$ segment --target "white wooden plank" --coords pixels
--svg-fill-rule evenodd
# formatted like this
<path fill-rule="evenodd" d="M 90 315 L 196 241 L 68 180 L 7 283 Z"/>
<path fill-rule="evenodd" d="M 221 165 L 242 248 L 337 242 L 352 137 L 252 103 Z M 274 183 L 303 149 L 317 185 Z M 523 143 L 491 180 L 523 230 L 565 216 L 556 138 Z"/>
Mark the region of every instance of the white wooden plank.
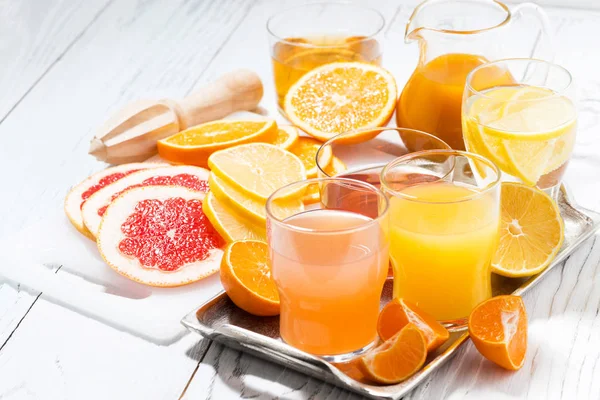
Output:
<path fill-rule="evenodd" d="M 175 399 L 179 397 L 197 363 L 205 352 L 205 343 L 199 343 L 195 337 L 187 336 L 172 346 L 162 347 L 107 327 L 99 322 L 80 316 L 40 299 L 0 354 L 0 399 L 15 399 L 63 400 L 68 399 Z"/>
<path fill-rule="evenodd" d="M 102 11 L 110 0 L 74 0 L 50 0 L 44 1 L 26 0 L 18 1 L 2 0 L 0 4 L 0 53 L 2 57 L 0 68 L 0 118 L 1 121 L 12 108 L 56 62 L 78 38 L 84 30 Z"/>
<path fill-rule="evenodd" d="M 198 369 L 193 379 L 181 400 L 250 398 L 263 400 L 270 399 L 298 399 L 357 400 L 363 397 L 350 393 L 319 380 L 254 357 L 248 354 L 236 351 L 217 343 L 213 342 Z"/>
<path fill-rule="evenodd" d="M 41 2 L 27 1 L 0 1 L 0 52 L 3 58 L 0 67 L 0 122 L 56 63 L 81 35 L 91 22 L 101 14 L 110 0 L 71 1 L 63 0 L 50 0 Z M 0 347 L 12 332 L 30 307 L 37 294 L 32 294 L 20 288 L 16 289 L 0 283 Z M 22 133 L 26 131 L 17 130 L 11 134 Z M 3 213 L 2 226 L 5 222 L 4 216 L 9 213 Z"/>
<path fill-rule="evenodd" d="M 144 96 L 181 96 L 188 92 L 232 30 L 245 15 L 253 1 L 235 0 L 218 3 L 207 1 L 136 1 L 122 0 L 112 2 L 97 19 L 12 112 L 0 127 L 0 135 L 4 140 L 0 148 L 1 168 L 19 172 L 2 175 L 11 189 L 11 196 L 2 196 L 0 207 L 11 212 L 3 214 L 0 235 L 9 234 L 52 210 L 61 209 L 63 198 L 70 186 L 101 166 L 86 153 L 94 129 L 112 111 L 127 101 Z M 0 352 L 0 398 L 11 393 L 35 393 L 35 398 L 99 398 L 154 398 L 153 393 L 169 399 L 179 396 L 197 364 L 196 354 L 186 355 L 186 349 L 196 346 L 197 338 L 169 348 L 152 345 L 40 299 Z M 6 339 L 20 318 L 30 306 L 33 299 L 4 286 L 2 290 L 2 324 L 7 321 L 2 338 Z M 58 369 L 67 373 L 54 383 L 48 376 Z M 98 386 L 99 382 L 107 383 L 103 390 L 90 393 L 89 388 Z M 96 370 L 102 370 L 100 380 L 94 377 Z M 199 348 L 192 353 L 202 353 Z"/>

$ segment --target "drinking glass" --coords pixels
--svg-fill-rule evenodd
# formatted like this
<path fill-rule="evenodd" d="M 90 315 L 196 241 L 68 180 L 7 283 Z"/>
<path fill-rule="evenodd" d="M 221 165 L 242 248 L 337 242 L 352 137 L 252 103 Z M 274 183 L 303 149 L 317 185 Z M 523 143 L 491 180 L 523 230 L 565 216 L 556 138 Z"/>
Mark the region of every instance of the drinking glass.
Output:
<path fill-rule="evenodd" d="M 556 199 L 562 178 L 567 167 L 575 143 L 577 120 L 575 101 L 575 91 L 571 74 L 563 67 L 546 61 L 531 59 L 507 59 L 485 64 L 476 68 L 468 75 L 463 100 L 462 114 L 463 134 L 467 149 L 492 160 L 503 171 L 503 180 L 519 182 L 542 189 Z M 511 77 L 505 85 L 497 85 L 490 77 L 495 73 Z"/>
<path fill-rule="evenodd" d="M 382 189 L 390 199 L 390 256 L 394 271 L 394 296 L 408 299 L 449 327 L 464 327 L 467 317 L 475 306 L 491 296 L 491 260 L 497 247 L 500 219 L 500 171 L 492 162 L 479 155 L 455 150 L 433 150 L 413 153 L 399 158 L 387 165 L 381 172 Z"/>
<path fill-rule="evenodd" d="M 273 74 L 279 109 L 282 113 L 284 98 L 290 87 L 305 73 L 321 65 L 333 62 L 360 61 L 381 65 L 383 28 L 386 22 L 383 17 L 377 10 L 349 3 L 315 3 L 294 7 L 275 14 L 266 22 L 273 67 Z"/>
<path fill-rule="evenodd" d="M 317 152 L 316 159 L 319 177 L 327 177 L 338 176 L 363 181 L 379 187 L 381 170 L 390 162 L 401 156 L 417 151 L 441 149 L 450 149 L 450 146 L 436 136 L 417 130 L 401 128 L 382 127 L 380 128 L 368 128 L 339 134 L 324 143 Z"/>
<path fill-rule="evenodd" d="M 277 190 L 266 202 L 267 232 L 273 276 L 279 292 L 281 308 L 280 315 L 280 332 L 283 340 L 294 347 L 336 362 L 345 360 L 369 349 L 378 337 L 376 328 L 381 294 L 386 277 L 389 261 L 387 236 L 388 212 L 388 199 L 380 190 L 364 182 L 340 178 L 316 178 L 291 184 Z M 293 197 L 316 189 L 320 194 L 320 202 L 314 203 L 301 212 L 293 211 L 284 205 Z"/>

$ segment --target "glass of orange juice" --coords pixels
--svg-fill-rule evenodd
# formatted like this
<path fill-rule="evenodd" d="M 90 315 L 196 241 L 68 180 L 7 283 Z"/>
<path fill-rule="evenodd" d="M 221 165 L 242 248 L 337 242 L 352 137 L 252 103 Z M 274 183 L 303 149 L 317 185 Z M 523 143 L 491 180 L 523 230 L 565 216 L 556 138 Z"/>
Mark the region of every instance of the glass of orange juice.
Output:
<path fill-rule="evenodd" d="M 571 74 L 563 67 L 546 61 L 531 59 L 508 59 L 485 64 L 473 70 L 467 78 L 462 111 L 463 135 L 468 150 L 483 155 L 498 165 L 503 173 L 503 180 L 516 181 L 547 191 L 552 197 L 556 197 L 574 147 L 577 127 L 577 110 L 575 104 L 575 90 Z M 506 70 L 513 78 L 512 84 L 499 84 L 495 81 L 487 79 L 491 70 Z"/>
<path fill-rule="evenodd" d="M 479 155 L 455 150 L 432 150 L 409 154 L 390 163 L 382 170 L 381 179 L 383 190 L 390 198 L 390 256 L 394 271 L 394 296 L 409 299 L 443 323 L 451 327 L 463 327 L 469 314 L 478 303 L 491 297 L 491 272 L 490 263 L 497 246 L 500 220 L 500 171 L 492 162 Z"/>
<path fill-rule="evenodd" d="M 284 99 L 290 87 L 305 73 L 321 65 L 333 62 L 361 61 L 380 65 L 382 54 L 382 39 L 385 20 L 379 12 L 373 9 L 349 3 L 315 3 L 294 7 L 275 14 L 266 22 L 273 67 L 274 81 L 279 108 L 282 112 Z"/>
<path fill-rule="evenodd" d="M 299 349 L 335 362 L 342 361 L 368 350 L 375 342 L 377 335 L 376 328 L 382 289 L 386 279 L 389 261 L 387 233 L 388 215 L 388 199 L 380 190 L 364 182 L 341 178 L 319 178 L 297 182 L 279 189 L 269 198 L 266 205 L 267 219 L 267 234 L 270 251 L 272 274 L 279 291 L 281 307 L 280 316 L 280 334 L 285 342 Z M 305 210 L 290 215 L 284 203 L 294 196 L 302 195 L 310 191 L 319 191 L 320 201 L 309 206 Z"/>

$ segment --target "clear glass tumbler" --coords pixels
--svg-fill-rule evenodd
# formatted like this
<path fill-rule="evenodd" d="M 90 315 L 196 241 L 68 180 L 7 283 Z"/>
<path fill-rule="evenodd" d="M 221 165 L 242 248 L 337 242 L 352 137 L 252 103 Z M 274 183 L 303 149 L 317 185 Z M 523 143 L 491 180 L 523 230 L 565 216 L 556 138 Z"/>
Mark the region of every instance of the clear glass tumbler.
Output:
<path fill-rule="evenodd" d="M 334 62 L 361 61 L 381 65 L 384 19 L 379 12 L 373 9 L 349 3 L 325 2 L 327 3 L 313 3 L 294 7 L 280 12 L 268 19 L 267 26 L 273 67 L 274 81 L 279 109 L 282 113 L 284 98 L 291 86 L 305 73 L 321 65 Z"/>
<path fill-rule="evenodd" d="M 506 59 L 483 65 L 474 69 L 468 76 L 463 98 L 462 119 L 464 140 L 468 150 L 492 160 L 503 171 L 503 180 L 519 182 L 542 189 L 556 199 L 562 178 L 566 169 L 574 147 L 577 127 L 577 112 L 575 102 L 575 91 L 571 74 L 563 67 L 546 61 L 530 59 Z M 502 86 L 497 83 L 503 81 Z"/>
<path fill-rule="evenodd" d="M 409 153 L 426 150 L 450 149 L 449 145 L 442 140 L 430 134 L 417 130 L 401 128 L 382 127 L 380 128 L 370 128 L 339 134 L 324 143 L 317 152 L 316 159 L 319 177 L 327 177 L 338 176 L 363 181 L 379 187 L 381 170 L 390 162 Z"/>
<path fill-rule="evenodd" d="M 412 301 L 440 321 L 451 327 L 462 327 L 474 307 L 491 296 L 491 261 L 497 247 L 500 222 L 500 171 L 492 162 L 479 155 L 455 150 L 433 150 L 409 154 L 390 163 L 381 172 L 382 189 L 390 198 L 390 256 L 394 272 L 394 297 L 401 297 Z"/>
<path fill-rule="evenodd" d="M 285 342 L 299 349 L 337 362 L 345 360 L 367 350 L 374 344 L 377 337 L 376 327 L 381 293 L 386 279 L 389 261 L 387 236 L 388 212 L 388 199 L 380 190 L 364 182 L 339 178 L 318 178 L 290 184 L 276 191 L 267 201 L 267 232 L 273 276 L 279 291 L 281 305 L 280 320 L 280 333 Z M 321 201 L 308 206 L 301 212 L 293 212 L 284 204 L 305 191 L 319 191 Z"/>

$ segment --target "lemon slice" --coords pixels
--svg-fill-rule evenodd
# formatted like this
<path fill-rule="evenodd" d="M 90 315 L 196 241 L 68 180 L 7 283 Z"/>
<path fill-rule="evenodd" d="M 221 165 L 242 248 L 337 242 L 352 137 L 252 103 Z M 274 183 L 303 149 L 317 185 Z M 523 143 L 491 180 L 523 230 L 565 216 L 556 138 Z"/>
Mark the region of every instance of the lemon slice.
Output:
<path fill-rule="evenodd" d="M 503 183 L 501 190 L 501 221 L 499 245 L 492 261 L 492 270 L 496 273 L 504 276 L 513 277 L 531 276 L 544 270 L 552 261 L 562 245 L 564 236 L 564 224 L 557 204 L 545 193 L 535 188 L 515 183 Z"/>
<path fill-rule="evenodd" d="M 202 209 L 205 214 L 213 226 L 222 237 L 228 242 L 250 239 L 261 240 L 266 240 L 266 234 L 265 227 L 261 228 L 250 222 L 238 216 L 229 208 L 223 204 L 216 198 L 211 191 L 206 196 L 202 204 Z"/>
<path fill-rule="evenodd" d="M 265 201 L 276 189 L 291 183 L 306 179 L 306 173 L 304 165 L 298 157 L 291 153 L 274 145 L 262 143 L 251 143 L 230 148 L 213 153 L 208 160 L 208 165 L 214 173 L 248 196 L 260 201 Z M 288 196 L 292 196 L 296 193 L 290 192 Z M 300 186 L 299 190 L 304 190 Z"/>
<path fill-rule="evenodd" d="M 265 202 L 260 201 L 245 195 L 245 194 L 226 181 L 211 173 L 209 177 L 209 185 L 216 198 L 223 204 L 227 206 L 241 216 L 260 226 L 264 227 L 266 223 L 266 215 Z M 289 201 L 283 202 L 278 202 L 273 206 L 281 208 L 277 211 L 277 215 L 292 215 L 297 213 L 303 211 L 303 204 L 300 198 L 293 198 Z"/>

